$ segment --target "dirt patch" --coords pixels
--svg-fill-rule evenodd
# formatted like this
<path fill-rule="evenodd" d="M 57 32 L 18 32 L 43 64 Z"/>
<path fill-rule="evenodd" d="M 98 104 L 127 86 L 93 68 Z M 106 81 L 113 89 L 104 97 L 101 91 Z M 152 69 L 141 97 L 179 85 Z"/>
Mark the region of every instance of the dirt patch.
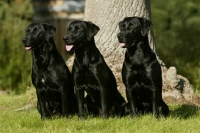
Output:
<path fill-rule="evenodd" d="M 8 91 L 0 90 L 0 95 L 8 95 L 9 94 Z"/>

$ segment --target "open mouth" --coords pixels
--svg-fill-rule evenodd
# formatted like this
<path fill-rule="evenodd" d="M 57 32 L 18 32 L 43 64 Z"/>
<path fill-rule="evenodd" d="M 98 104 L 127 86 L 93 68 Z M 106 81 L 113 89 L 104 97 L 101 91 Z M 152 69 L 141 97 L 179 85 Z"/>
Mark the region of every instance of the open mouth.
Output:
<path fill-rule="evenodd" d="M 31 50 L 31 47 L 25 46 L 25 48 L 27 51 Z"/>
<path fill-rule="evenodd" d="M 73 48 L 74 45 L 66 44 L 66 50 L 69 51 Z"/>
<path fill-rule="evenodd" d="M 75 44 L 66 44 L 66 50 L 68 51 L 75 50 L 81 47 L 82 45 L 82 43 L 79 43 Z"/>
<path fill-rule="evenodd" d="M 123 42 L 120 42 L 120 46 L 123 47 L 127 44 Z"/>
<path fill-rule="evenodd" d="M 135 45 L 135 41 L 119 41 L 120 46 L 123 48 L 129 48 L 134 46 Z"/>
<path fill-rule="evenodd" d="M 126 42 L 120 41 L 119 40 L 119 45 L 123 48 L 127 47 L 126 46 Z"/>

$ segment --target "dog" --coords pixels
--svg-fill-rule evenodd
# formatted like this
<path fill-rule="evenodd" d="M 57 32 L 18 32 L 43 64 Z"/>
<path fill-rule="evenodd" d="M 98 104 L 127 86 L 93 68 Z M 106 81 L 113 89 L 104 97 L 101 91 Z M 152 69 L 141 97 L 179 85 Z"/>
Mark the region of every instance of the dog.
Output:
<path fill-rule="evenodd" d="M 95 43 L 94 37 L 100 29 L 99 27 L 92 23 L 87 21 L 83 21 L 73 20 L 69 25 L 67 34 L 63 38 L 66 45 L 66 50 L 68 51 L 75 50 L 75 57 L 72 69 L 72 73 L 75 85 L 78 104 L 79 116 L 81 120 L 84 116 L 84 92 L 86 90 L 90 104 L 85 104 L 89 106 L 89 111 L 92 112 L 92 107 L 98 115 L 102 115 L 103 118 L 107 118 L 108 116 L 117 115 L 122 116 L 125 111 L 126 102 L 117 89 L 116 80 L 112 72 L 106 63 L 102 55 L 96 46 Z"/>
<path fill-rule="evenodd" d="M 36 88 L 37 100 L 38 98 L 37 107 L 38 110 L 41 115 L 41 119 L 46 119 L 51 117 L 51 116 L 56 114 L 60 116 L 66 117 L 71 114 L 76 113 L 77 109 L 77 104 L 76 97 L 74 91 L 74 85 L 72 81 L 72 76 L 62 57 L 57 50 L 53 37 L 56 31 L 55 27 L 49 24 L 43 23 L 31 23 L 26 30 L 26 36 L 22 40 L 24 46 L 27 51 L 32 51 L 32 72 L 31 76 L 33 85 Z"/>
<path fill-rule="evenodd" d="M 134 117 L 138 115 L 140 111 L 143 113 L 148 112 L 158 115 L 160 114 L 166 116 L 168 115 L 169 111 L 167 104 L 163 101 L 162 96 L 162 76 L 161 67 L 158 61 L 154 52 L 150 47 L 148 40 L 148 34 L 147 34 L 150 29 L 152 24 L 150 21 L 143 18 L 135 17 L 126 17 L 119 23 L 119 27 L 120 31 L 117 35 L 119 43 L 122 48 L 126 48 L 125 58 L 123 63 L 122 72 L 122 80 L 125 85 L 126 89 L 126 94 L 128 102 L 128 106 L 130 110 L 130 115 Z"/>

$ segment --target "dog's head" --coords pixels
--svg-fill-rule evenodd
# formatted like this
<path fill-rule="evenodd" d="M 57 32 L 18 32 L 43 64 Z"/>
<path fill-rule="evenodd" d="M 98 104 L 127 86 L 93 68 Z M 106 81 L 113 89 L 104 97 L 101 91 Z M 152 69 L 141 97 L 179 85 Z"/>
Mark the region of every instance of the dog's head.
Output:
<path fill-rule="evenodd" d="M 66 45 L 66 49 L 67 51 L 74 50 L 78 48 L 83 44 L 82 42 L 86 41 L 90 41 L 97 33 L 99 31 L 99 27 L 92 23 L 93 22 L 81 21 L 76 20 L 72 21 L 69 25 L 67 29 L 67 33 L 63 38 L 64 41 Z"/>
<path fill-rule="evenodd" d="M 44 41 L 49 41 L 50 38 L 55 34 L 56 30 L 56 28 L 51 25 L 44 23 L 43 24 L 39 23 L 31 23 L 26 29 L 26 34 L 25 38 L 22 39 L 22 41 L 24 44 L 25 48 L 27 51 L 32 50 L 34 50 L 40 47 Z"/>
<path fill-rule="evenodd" d="M 150 29 L 152 24 L 150 21 L 143 18 L 135 17 L 125 17 L 120 23 L 119 21 L 119 25 L 120 33 L 117 34 L 118 40 L 120 42 L 120 46 L 124 47 L 125 48 L 131 47 L 137 42 L 144 38 L 147 34 L 147 33 Z"/>

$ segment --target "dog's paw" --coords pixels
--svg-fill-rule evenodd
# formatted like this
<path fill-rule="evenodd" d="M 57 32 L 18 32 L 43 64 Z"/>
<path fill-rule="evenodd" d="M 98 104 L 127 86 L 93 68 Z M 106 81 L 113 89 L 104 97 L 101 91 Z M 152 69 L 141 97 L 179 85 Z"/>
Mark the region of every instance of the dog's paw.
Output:
<path fill-rule="evenodd" d="M 131 118 L 135 118 L 138 117 L 138 114 L 135 114 L 131 113 L 130 116 Z"/>
<path fill-rule="evenodd" d="M 41 119 L 44 120 L 50 119 L 51 116 L 49 115 L 43 115 L 42 114 Z"/>
<path fill-rule="evenodd" d="M 79 116 L 79 118 L 78 116 L 79 120 L 85 120 L 87 118 L 83 116 Z"/>
<path fill-rule="evenodd" d="M 106 115 L 102 115 L 102 119 L 104 119 L 104 120 L 108 118 L 108 116 Z"/>

